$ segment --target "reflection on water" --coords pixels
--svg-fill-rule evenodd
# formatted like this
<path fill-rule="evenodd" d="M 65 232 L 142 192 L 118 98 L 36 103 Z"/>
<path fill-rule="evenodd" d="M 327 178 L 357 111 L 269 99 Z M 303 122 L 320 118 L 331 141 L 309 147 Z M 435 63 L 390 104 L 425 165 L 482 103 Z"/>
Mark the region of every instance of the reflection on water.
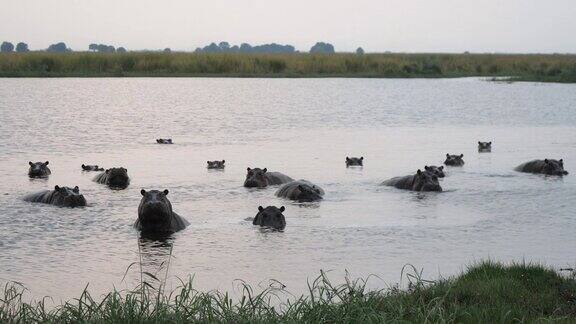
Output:
<path fill-rule="evenodd" d="M 306 279 L 317 277 L 320 269 L 329 270 L 333 279 L 343 279 L 347 269 L 353 277 L 375 274 L 383 281 L 371 281 L 375 287 L 398 281 L 403 265 L 414 264 L 427 278 L 456 273 L 469 263 L 482 258 L 543 262 L 556 267 L 574 266 L 576 177 L 572 174 L 562 178 L 517 173 L 512 169 L 521 163 L 537 158 L 564 158 L 566 170 L 576 172 L 576 93 L 574 85 L 517 83 L 499 84 L 471 79 L 440 80 L 304 79 L 291 80 L 225 79 L 66 79 L 0 79 L 0 233 L 0 278 L 23 282 L 34 296 L 77 297 L 88 282 L 94 295 L 113 289 L 132 289 L 143 280 L 156 287 L 174 288 L 181 280 L 194 275 L 196 288 L 231 290 L 236 279 L 267 288 L 274 279 L 296 294 L 307 290 Z M 169 189 L 173 210 L 191 223 L 189 227 L 166 238 L 144 238 L 133 228 L 142 189 Z M 242 188 L 247 166 L 257 166 L 316 183 L 327 192 L 321 202 L 300 204 L 274 196 L 277 187 L 255 190 Z M 379 185 L 384 179 L 413 173 L 427 165 L 442 165 L 447 152 L 464 154 L 466 163 L 462 168 L 446 168 L 446 177 L 440 180 L 443 193 L 413 193 Z M 79 186 L 89 206 L 73 209 L 23 202 L 22 195 L 52 188 L 56 185 Z M 115 191 L 91 181 L 95 174 L 82 172 L 81 163 L 126 167 L 132 179 L 129 188 Z M 259 206 L 285 206 L 286 227 L 283 232 L 273 232 L 251 225 Z M 29 161 L 49 160 L 52 173 L 48 179 L 28 180 Z M 345 156 L 364 156 L 363 168 L 346 168 Z M 207 170 L 205 161 L 226 159 L 226 170 Z M 492 153 L 477 153 L 477 140 L 494 141 Z M 157 145 L 154 140 L 162 136 L 174 139 L 174 145 Z M 127 280 L 121 281 L 128 268 Z"/>

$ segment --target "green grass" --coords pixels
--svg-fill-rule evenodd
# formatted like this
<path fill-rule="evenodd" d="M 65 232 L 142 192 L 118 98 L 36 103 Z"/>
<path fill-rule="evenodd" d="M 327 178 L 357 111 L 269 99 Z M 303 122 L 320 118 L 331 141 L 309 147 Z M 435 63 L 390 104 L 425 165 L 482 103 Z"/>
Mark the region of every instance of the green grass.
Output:
<path fill-rule="evenodd" d="M 169 294 L 156 291 L 147 284 L 132 292 L 112 292 L 97 301 L 85 290 L 80 297 L 56 307 L 47 307 L 45 301 L 29 303 L 23 301 L 23 288 L 16 284 L 7 285 L 0 303 L 0 323 L 157 323 L 215 322 L 238 323 L 373 323 L 390 322 L 501 323 L 524 322 L 576 322 L 576 282 L 573 275 L 569 278 L 539 265 L 515 264 L 506 266 L 499 263 L 484 262 L 473 266 L 459 276 L 434 282 L 423 281 L 417 272 L 408 277 L 411 281 L 406 291 L 394 287 L 379 291 L 367 291 L 364 280 L 348 281 L 342 285 L 333 285 L 323 273 L 314 281 L 309 284 L 309 291 L 307 295 L 278 304 L 278 297 L 281 291 L 270 289 L 256 294 L 249 286 L 244 285 L 243 296 L 235 301 L 229 295 L 218 292 L 205 293 L 194 290 L 191 281 Z"/>
<path fill-rule="evenodd" d="M 64 53 L 28 52 L 30 53 L 8 53 L 0 54 L 0 77 L 178 77 L 335 77 L 384 78 L 436 78 L 482 76 L 491 77 L 510 77 L 518 81 L 576 82 L 576 55 L 466 54 L 368 54 L 364 55 L 346 54 L 323 55 L 317 54 L 209 54 L 138 52 L 105 54 L 84 52 Z"/>

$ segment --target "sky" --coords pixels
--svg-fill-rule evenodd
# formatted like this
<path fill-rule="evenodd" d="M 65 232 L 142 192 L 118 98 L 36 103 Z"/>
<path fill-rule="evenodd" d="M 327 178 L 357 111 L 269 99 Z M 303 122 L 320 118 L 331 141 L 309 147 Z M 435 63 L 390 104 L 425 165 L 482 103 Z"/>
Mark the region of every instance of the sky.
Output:
<path fill-rule="evenodd" d="M 360 46 L 368 52 L 445 52 L 576 53 L 576 0 L 350 0 L 346 1 L 328 0 L 145 0 L 0 0 L 0 41 L 27 42 L 31 49 L 42 49 L 53 43 L 62 41 L 75 50 L 87 50 L 89 43 L 101 43 L 134 50 L 170 48 L 174 50 L 190 50 L 215 42 L 226 41 L 233 45 L 245 42 L 255 45 L 273 42 L 292 45 L 305 52 L 317 41 L 330 42 L 339 51 L 353 51 Z"/>

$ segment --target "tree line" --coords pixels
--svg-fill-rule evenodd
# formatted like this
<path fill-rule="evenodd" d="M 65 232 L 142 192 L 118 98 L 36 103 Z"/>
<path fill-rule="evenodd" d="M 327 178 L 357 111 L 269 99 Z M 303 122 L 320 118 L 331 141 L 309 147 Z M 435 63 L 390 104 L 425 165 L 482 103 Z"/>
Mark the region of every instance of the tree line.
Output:
<path fill-rule="evenodd" d="M 273 43 L 253 46 L 247 43 L 242 43 L 240 46 L 236 45 L 231 46 L 228 42 L 221 42 L 217 44 L 213 43 L 197 49 L 193 52 L 198 53 L 236 53 L 259 54 L 285 54 L 298 53 L 294 46 L 290 45 L 284 45 Z M 107 53 L 125 53 L 128 51 L 123 47 L 115 47 L 111 45 L 93 43 L 88 46 L 88 50 L 92 52 Z M 0 52 L 6 53 L 15 52 L 21 53 L 30 51 L 27 43 L 19 42 L 15 47 L 12 42 L 4 41 L 0 47 Z M 309 53 L 316 54 L 335 54 L 335 49 L 332 44 L 323 42 L 318 42 L 310 48 Z M 59 53 L 71 52 L 74 51 L 63 42 L 52 44 L 44 51 L 48 52 Z M 360 47 L 356 50 L 356 54 L 360 55 L 364 54 L 364 50 Z M 171 48 L 166 48 L 162 51 L 167 53 L 171 52 Z"/>

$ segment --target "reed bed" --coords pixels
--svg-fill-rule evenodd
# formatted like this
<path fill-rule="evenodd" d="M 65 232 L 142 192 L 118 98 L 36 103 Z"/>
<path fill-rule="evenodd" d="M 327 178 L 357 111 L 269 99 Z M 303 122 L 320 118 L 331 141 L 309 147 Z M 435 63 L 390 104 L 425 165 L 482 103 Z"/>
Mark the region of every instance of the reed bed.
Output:
<path fill-rule="evenodd" d="M 539 322 L 555 321 L 576 322 L 576 282 L 573 275 L 562 275 L 544 266 L 525 264 L 504 265 L 492 262 L 483 262 L 472 266 L 459 276 L 432 282 L 421 279 L 421 273 L 412 267 L 410 273 L 404 276 L 409 280 L 408 289 L 400 289 L 396 286 L 378 291 L 367 291 L 365 280 L 348 280 L 342 285 L 333 285 L 324 273 L 309 284 L 309 291 L 306 295 L 289 298 L 279 304 L 281 289 L 272 289 L 256 292 L 246 284 L 242 285 L 243 293 L 241 297 L 233 299 L 228 294 L 219 292 L 201 292 L 194 289 L 191 280 L 182 283 L 181 287 L 170 293 L 164 293 L 162 289 L 155 289 L 150 285 L 142 285 L 134 291 L 126 292 L 113 291 L 102 298 L 94 299 L 86 289 L 80 297 L 55 307 L 48 307 L 45 299 L 29 303 L 24 301 L 24 288 L 16 283 L 7 283 L 0 301 L 0 323 L 7 323 L 253 323 L 370 323 L 393 322 L 432 322 L 453 323 L 460 322 L 483 323 Z"/>
<path fill-rule="evenodd" d="M 218 54 L 139 52 L 117 53 L 99 53 L 83 52 L 61 53 L 31 52 L 27 53 L 0 53 L 0 77 L 334 77 L 383 78 L 434 78 L 457 77 L 509 77 L 515 81 L 576 82 L 576 55 L 544 54 L 403 54 L 369 54 L 361 55 L 341 53 L 329 55 L 300 53 L 296 54 Z"/>

